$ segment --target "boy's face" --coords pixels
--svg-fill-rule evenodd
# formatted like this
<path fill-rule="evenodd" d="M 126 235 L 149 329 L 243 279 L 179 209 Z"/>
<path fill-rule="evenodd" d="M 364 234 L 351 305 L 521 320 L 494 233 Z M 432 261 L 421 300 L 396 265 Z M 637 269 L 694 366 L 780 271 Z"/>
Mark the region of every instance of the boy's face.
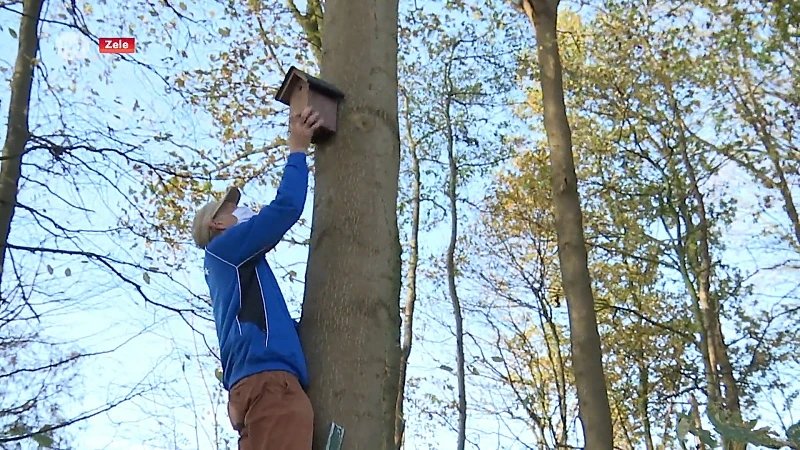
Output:
<path fill-rule="evenodd" d="M 223 231 L 237 224 L 238 220 L 232 213 L 237 207 L 235 203 L 225 202 L 220 209 L 209 225 L 214 231 Z"/>

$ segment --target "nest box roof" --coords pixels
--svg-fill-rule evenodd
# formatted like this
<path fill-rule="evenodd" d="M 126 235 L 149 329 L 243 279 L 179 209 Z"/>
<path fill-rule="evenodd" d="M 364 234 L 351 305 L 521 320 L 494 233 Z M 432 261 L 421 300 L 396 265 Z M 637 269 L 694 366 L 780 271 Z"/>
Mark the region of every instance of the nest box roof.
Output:
<path fill-rule="evenodd" d="M 278 90 L 275 97 L 281 103 L 288 105 L 297 80 L 305 80 L 309 85 L 310 89 L 320 92 L 328 96 L 336 99 L 340 99 L 344 97 L 344 93 L 333 85 L 319 78 L 310 75 L 292 66 L 286 75 L 282 84 Z"/>

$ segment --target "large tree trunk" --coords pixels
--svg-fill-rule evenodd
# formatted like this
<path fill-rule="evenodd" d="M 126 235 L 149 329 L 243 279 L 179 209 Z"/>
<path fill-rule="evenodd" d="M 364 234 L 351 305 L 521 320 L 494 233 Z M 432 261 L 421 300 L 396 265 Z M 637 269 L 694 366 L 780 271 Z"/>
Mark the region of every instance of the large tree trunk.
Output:
<path fill-rule="evenodd" d="M 398 390 L 400 351 L 400 312 L 401 260 L 396 208 L 400 159 L 397 92 L 397 55 L 398 1 L 328 0 L 325 5 L 321 70 L 323 77 L 343 90 L 347 94 L 339 113 L 339 130 L 334 139 L 318 147 L 315 157 L 315 191 L 310 253 L 307 268 L 301 335 L 307 358 L 311 382 L 309 393 L 315 412 L 314 449 L 323 449 L 332 420 L 345 428 L 344 447 L 348 450 L 394 449 L 395 413 Z"/>
<path fill-rule="evenodd" d="M 562 70 L 556 34 L 558 0 L 522 0 L 522 5 L 535 30 L 543 100 L 544 122 L 548 143 L 551 152 L 552 184 L 559 257 L 563 288 L 567 302 L 573 365 L 580 415 L 586 450 L 609 450 L 613 448 L 612 422 L 602 362 L 602 355 L 588 265 L 588 259 L 583 230 L 583 222 L 572 151 L 571 132 L 567 118 L 563 92 Z"/>
<path fill-rule="evenodd" d="M 43 0 L 24 0 L 18 35 L 18 51 L 11 83 L 11 93 L 8 114 L 7 132 L 0 164 L 0 282 L 2 278 L 6 248 L 12 220 L 14 215 L 21 172 L 22 158 L 30 135 L 28 119 L 30 98 L 36 57 L 39 45 L 38 26 Z"/>

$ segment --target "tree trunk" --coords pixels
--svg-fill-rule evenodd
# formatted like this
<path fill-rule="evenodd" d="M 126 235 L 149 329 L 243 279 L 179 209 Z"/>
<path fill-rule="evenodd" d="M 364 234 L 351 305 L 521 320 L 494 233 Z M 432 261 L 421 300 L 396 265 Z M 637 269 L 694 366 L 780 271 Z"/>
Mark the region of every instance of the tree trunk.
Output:
<path fill-rule="evenodd" d="M 690 412 L 694 425 L 698 429 L 703 429 L 703 425 L 700 413 L 699 404 L 694 394 L 689 393 L 690 403 Z M 695 436 L 696 450 L 706 450 L 706 446 L 699 438 Z"/>
<path fill-rule="evenodd" d="M 552 183 L 559 257 L 563 288 L 568 309 L 572 355 L 579 410 L 586 450 L 609 450 L 613 448 L 613 433 L 611 416 L 602 361 L 602 353 L 588 266 L 588 259 L 583 230 L 583 221 L 572 152 L 571 132 L 567 118 L 563 92 L 562 71 L 556 33 L 558 0 L 523 0 L 522 5 L 535 30 L 543 100 L 544 124 L 551 153 Z"/>
<path fill-rule="evenodd" d="M 800 252 L 800 217 L 792 192 L 792 183 L 786 178 L 785 161 L 784 156 L 788 156 L 787 160 L 792 160 L 790 151 L 785 155 L 781 155 L 780 146 L 770 129 L 768 116 L 763 106 L 764 101 L 757 96 L 753 81 L 749 72 L 743 69 L 742 76 L 738 78 L 732 74 L 728 76 L 734 81 L 730 83 L 733 101 L 738 105 L 737 109 L 745 122 L 749 124 L 760 142 L 772 167 L 772 171 L 739 157 L 727 155 L 769 189 L 775 189 L 779 191 L 784 204 L 784 209 L 789 219 L 793 233 L 792 240 L 795 248 Z"/>
<path fill-rule="evenodd" d="M 36 55 L 39 47 L 38 24 L 44 0 L 24 0 L 18 35 L 18 51 L 11 83 L 11 92 L 8 116 L 7 132 L 0 164 L 0 281 L 2 281 L 6 247 L 15 210 L 23 156 L 30 134 L 28 121 L 30 100 Z"/>
<path fill-rule="evenodd" d="M 638 410 L 642 420 L 643 438 L 646 450 L 654 450 L 655 448 L 652 433 L 652 428 L 649 416 L 649 397 L 650 393 L 649 380 L 649 373 L 645 358 L 644 351 L 639 351 L 637 356 L 638 362 L 639 379 L 638 390 Z M 642 322 L 640 319 L 639 323 L 641 327 Z"/>
<path fill-rule="evenodd" d="M 793 197 L 791 185 L 786 176 L 782 161 L 774 148 L 768 148 L 769 158 L 773 166 L 774 173 L 777 177 L 777 185 L 784 203 L 784 209 L 790 221 L 793 231 L 794 247 L 800 252 L 800 217 Z M 765 138 L 765 144 L 768 142 Z"/>
<path fill-rule="evenodd" d="M 313 56 L 317 63 L 321 65 L 322 57 L 322 37 L 324 18 L 323 3 L 319 0 L 305 0 L 306 12 L 302 13 L 296 5 L 294 0 L 287 0 L 287 4 L 295 19 L 301 27 L 312 51 Z"/>
<path fill-rule="evenodd" d="M 420 163 L 417 144 L 412 135 L 412 126 L 410 120 L 410 114 L 407 114 L 405 122 L 406 128 L 406 137 L 411 160 L 412 182 L 412 195 L 411 234 L 409 244 L 410 251 L 407 272 L 407 289 L 406 300 L 403 312 L 403 324 L 400 371 L 396 409 L 395 428 L 395 445 L 397 450 L 403 447 L 405 427 L 404 412 L 405 388 L 407 379 L 407 369 L 413 342 L 413 323 L 414 311 L 417 295 L 416 289 L 417 285 L 417 271 L 419 255 L 418 237 L 419 233 L 421 197 L 421 182 Z M 404 110 L 408 113 L 411 103 L 405 94 L 406 105 Z"/>
<path fill-rule="evenodd" d="M 673 415 L 674 409 L 674 403 L 670 403 L 670 404 L 666 412 L 663 416 L 664 420 L 663 432 L 660 443 L 657 450 L 665 450 L 672 449 L 672 440 L 670 436 L 671 423 Z"/>
<path fill-rule="evenodd" d="M 695 228 L 690 211 L 685 218 L 687 225 L 687 237 L 697 230 L 698 256 L 699 267 L 696 274 L 698 303 L 702 313 L 703 325 L 706 330 L 708 350 L 708 360 L 706 370 L 715 375 L 713 381 L 715 385 L 710 391 L 719 392 L 718 383 L 724 386 L 724 404 L 716 404 L 715 406 L 726 411 L 736 421 L 742 420 L 738 385 L 735 379 L 721 327 L 720 319 L 721 311 L 720 302 L 711 295 L 711 279 L 713 263 L 710 251 L 710 235 L 705 198 L 699 187 L 699 181 L 689 154 L 685 131 L 682 121 L 679 119 L 675 121 L 678 128 L 678 146 L 688 177 L 690 193 L 695 203 L 698 223 Z M 725 439 L 722 446 L 727 450 L 744 450 L 746 445 Z M 678 113 L 677 101 L 669 88 L 670 104 L 677 116 Z M 715 400 L 710 396 L 711 404 Z"/>
<path fill-rule="evenodd" d="M 397 93 L 397 57 L 398 1 L 328 0 L 325 5 L 321 70 L 322 77 L 342 89 L 347 95 L 339 111 L 339 131 L 333 139 L 319 146 L 315 155 L 315 190 L 313 218 L 301 331 L 311 381 L 309 393 L 315 412 L 314 450 L 323 449 L 332 421 L 345 428 L 344 447 L 348 450 L 386 450 L 394 448 L 395 413 L 398 394 L 400 351 L 400 317 L 401 257 L 397 219 L 397 204 L 400 157 Z"/>
<path fill-rule="evenodd" d="M 457 437 L 457 450 L 464 450 L 466 441 L 466 425 L 467 415 L 464 344 L 463 318 L 456 283 L 456 273 L 455 256 L 458 234 L 457 188 L 458 176 L 458 169 L 455 154 L 455 146 L 451 116 L 451 98 L 452 86 L 450 86 L 449 73 L 450 63 L 448 62 L 445 85 L 448 92 L 444 107 L 448 164 L 448 191 L 450 220 L 451 220 L 449 243 L 446 254 L 446 267 L 449 295 L 453 308 L 455 325 L 456 349 L 456 371 L 458 391 L 458 397 L 457 410 L 458 414 Z"/>

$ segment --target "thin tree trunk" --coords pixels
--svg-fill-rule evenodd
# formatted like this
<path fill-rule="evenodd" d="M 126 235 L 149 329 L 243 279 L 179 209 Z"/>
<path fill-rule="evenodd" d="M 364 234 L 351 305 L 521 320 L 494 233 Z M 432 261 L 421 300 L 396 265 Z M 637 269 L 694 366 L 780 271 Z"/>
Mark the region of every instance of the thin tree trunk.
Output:
<path fill-rule="evenodd" d="M 568 440 L 570 429 L 567 425 L 569 413 L 567 387 L 567 371 L 565 357 L 562 351 L 562 344 L 558 327 L 552 313 L 552 307 L 542 295 L 536 295 L 539 305 L 538 316 L 544 342 L 547 352 L 547 357 L 553 372 L 552 376 L 556 386 L 556 391 L 558 398 L 558 413 L 561 426 L 553 427 L 552 421 L 548 420 L 551 433 L 558 448 L 568 446 Z M 543 258 L 539 261 L 542 266 L 546 264 Z M 542 405 L 544 410 L 548 409 L 546 405 Z M 531 285 L 531 289 L 535 291 L 535 287 Z M 549 334 L 544 330 L 549 330 Z"/>
<path fill-rule="evenodd" d="M 324 19 L 323 3 L 319 0 L 306 0 L 306 12 L 302 13 L 296 5 L 294 0 L 286 0 L 287 4 L 295 19 L 301 27 L 306 38 L 307 39 L 315 59 L 321 66 L 322 58 L 322 38 Z"/>
<path fill-rule="evenodd" d="M 658 448 L 660 450 L 667 450 L 668 448 L 672 448 L 670 443 L 673 442 L 670 438 L 671 420 L 673 415 L 674 409 L 674 403 L 671 403 L 664 416 L 663 436 L 662 434 L 661 442 Z"/>
<path fill-rule="evenodd" d="M 737 157 L 731 158 L 747 170 L 757 179 L 769 189 L 778 189 L 784 204 L 784 209 L 790 221 L 795 249 L 800 250 L 800 216 L 792 192 L 791 185 L 787 177 L 779 150 L 779 145 L 770 131 L 769 127 L 764 118 L 766 114 L 762 103 L 756 95 L 755 88 L 749 75 L 745 75 L 742 86 L 735 82 L 731 84 L 732 97 L 737 104 L 745 121 L 751 126 L 758 137 L 773 168 L 773 173 L 769 173 L 766 169 L 760 169 L 754 164 Z M 747 74 L 747 70 L 742 72 Z"/>
<path fill-rule="evenodd" d="M 399 383 L 395 423 L 395 443 L 397 450 L 403 447 L 405 426 L 404 411 L 405 390 L 407 375 L 407 369 L 413 342 L 413 325 L 414 309 L 417 296 L 417 271 L 419 254 L 418 241 L 420 219 L 421 181 L 420 165 L 417 144 L 413 137 L 410 116 L 406 113 L 406 138 L 411 160 L 412 182 L 412 197 L 411 232 L 409 244 L 410 250 L 407 275 L 407 289 L 405 305 L 403 311 L 403 325 Z M 409 111 L 410 103 L 407 95 L 405 95 L 405 112 Z"/>
<path fill-rule="evenodd" d="M 326 0 L 323 30 L 322 77 L 345 92 L 346 96 L 339 110 L 338 132 L 331 140 L 319 146 L 315 154 L 315 188 L 311 243 L 307 269 L 301 335 L 307 359 L 310 378 L 309 394 L 315 411 L 314 450 L 323 450 L 331 422 L 336 422 L 345 428 L 344 447 L 348 450 L 387 450 L 395 448 L 395 414 L 398 396 L 400 352 L 400 322 L 401 254 L 397 218 L 398 181 L 400 162 L 397 91 L 398 1 Z"/>
<path fill-rule="evenodd" d="M 456 285 L 456 277 L 455 254 L 458 236 L 457 186 L 458 178 L 458 168 L 455 153 L 455 145 L 453 133 L 451 115 L 451 100 L 449 92 L 444 107 L 444 114 L 446 130 L 448 165 L 449 169 L 448 176 L 448 190 L 450 221 L 451 221 L 449 243 L 446 254 L 446 268 L 450 298 L 453 308 L 455 324 L 456 344 L 456 371 L 458 391 L 458 402 L 457 406 L 458 422 L 457 450 L 464 450 L 466 441 L 467 402 L 466 397 L 464 343 L 463 318 Z M 446 75 L 446 88 L 448 92 L 452 91 L 449 80 L 449 63 Z"/>
<path fill-rule="evenodd" d="M 588 259 L 583 230 L 583 221 L 572 152 L 571 132 L 567 118 L 563 92 L 562 70 L 556 34 L 558 0 L 523 0 L 522 5 L 535 30 L 543 99 L 544 121 L 548 144 L 551 150 L 552 184 L 559 257 L 563 288 L 567 301 L 573 364 L 581 422 L 586 450 L 611 450 L 613 446 L 612 422 L 602 362 L 602 353 L 590 277 L 588 269 Z"/>
<path fill-rule="evenodd" d="M 689 393 L 690 405 L 690 412 L 694 425 L 698 429 L 703 429 L 703 425 L 700 413 L 699 404 L 694 394 Z M 696 446 L 696 450 L 706 450 L 706 445 L 698 438 L 700 437 L 695 437 Z"/>
<path fill-rule="evenodd" d="M 774 148 L 768 149 L 769 157 L 774 169 L 774 172 L 778 179 L 777 184 L 784 203 L 784 209 L 790 221 L 793 231 L 794 245 L 800 252 L 800 216 L 798 213 L 792 193 L 791 186 L 786 176 L 781 160 Z"/>
<path fill-rule="evenodd" d="M 654 450 L 655 448 L 652 433 L 652 429 L 649 414 L 649 375 L 647 365 L 644 360 L 644 352 L 639 352 L 638 359 L 639 382 L 638 387 L 638 397 L 639 395 L 638 407 L 639 413 L 641 417 L 644 436 L 645 446 L 646 450 Z"/>
<path fill-rule="evenodd" d="M 706 393 L 709 404 L 720 404 L 721 396 L 716 358 L 716 353 L 713 348 L 705 314 L 699 292 L 691 276 L 693 272 L 689 252 L 690 247 L 688 240 L 694 228 L 694 222 L 684 200 L 674 199 L 679 203 L 675 212 L 677 221 L 676 243 L 673 247 L 678 255 L 678 264 L 682 279 L 692 302 L 692 313 L 695 321 L 698 326 L 699 341 L 698 346 L 703 360 L 706 385 Z M 678 170 L 674 162 L 670 158 L 670 173 L 678 174 Z M 662 217 L 662 222 L 666 229 L 666 217 Z M 686 222 L 686 231 L 682 230 L 681 224 Z"/>
<path fill-rule="evenodd" d="M 642 420 L 643 438 L 646 450 L 655 450 L 653 435 L 652 423 L 649 415 L 650 403 L 650 375 L 646 357 L 646 351 L 644 346 L 640 346 L 635 350 L 639 377 L 637 391 L 638 399 L 637 408 Z M 634 304 L 637 310 L 641 311 L 643 306 L 638 296 L 634 294 Z M 645 323 L 641 316 L 637 322 L 637 327 L 641 330 Z M 628 262 L 626 259 L 625 263 L 627 267 Z"/>
<path fill-rule="evenodd" d="M 30 134 L 28 118 L 31 92 L 37 53 L 39 47 L 38 24 L 44 0 L 24 0 L 18 35 L 18 50 L 11 82 L 11 93 L 8 114 L 7 134 L 4 144 L 0 166 L 0 282 L 2 278 L 6 248 L 17 201 L 18 190 L 23 156 Z"/>
<path fill-rule="evenodd" d="M 718 301 L 711 294 L 711 275 L 713 262 L 710 252 L 710 235 L 704 196 L 700 190 L 694 166 L 690 158 L 682 122 L 679 117 L 676 121 L 678 128 L 678 143 L 690 185 L 690 191 L 696 205 L 698 221 L 697 227 L 699 250 L 699 270 L 697 274 L 697 295 L 708 337 L 710 369 L 717 373 L 719 382 L 724 386 L 724 405 L 714 405 L 726 411 L 735 420 L 742 420 L 738 385 L 735 379 L 722 332 L 720 320 L 721 309 Z M 728 450 L 744 449 L 745 447 L 735 441 L 726 441 L 723 446 Z M 691 214 L 687 214 L 687 224 L 690 230 L 695 230 L 691 220 Z M 672 96 L 671 103 L 677 115 L 677 104 Z"/>

